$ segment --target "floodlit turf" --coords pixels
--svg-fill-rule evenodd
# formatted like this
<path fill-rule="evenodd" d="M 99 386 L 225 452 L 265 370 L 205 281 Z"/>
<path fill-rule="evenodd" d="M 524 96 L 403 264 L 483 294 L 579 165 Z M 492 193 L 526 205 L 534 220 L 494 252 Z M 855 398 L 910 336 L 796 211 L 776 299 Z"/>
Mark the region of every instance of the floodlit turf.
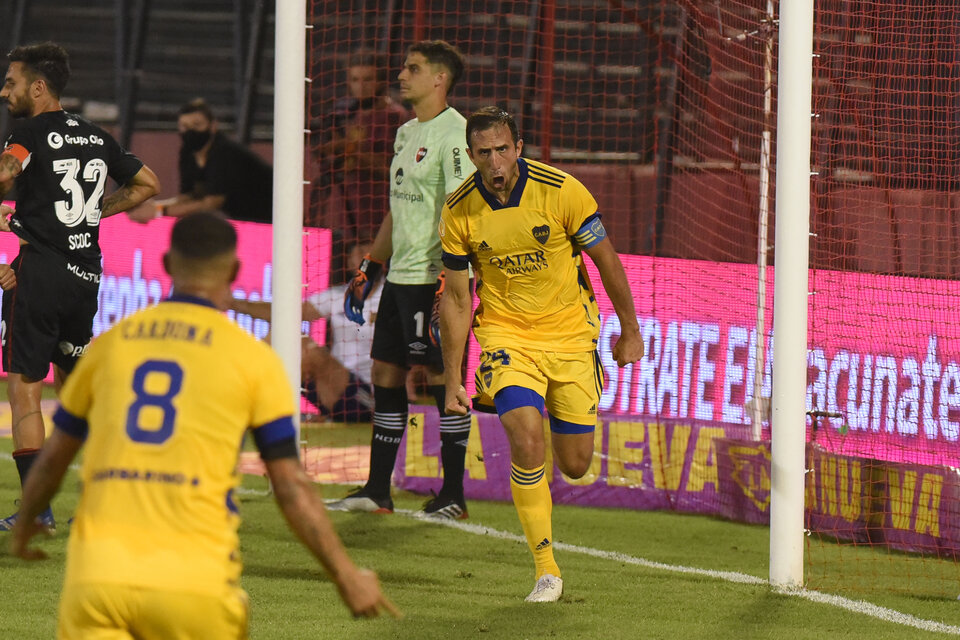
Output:
<path fill-rule="evenodd" d="M 521 601 L 533 586 L 532 563 L 525 543 L 470 533 L 399 515 L 331 514 L 357 563 L 377 569 L 387 593 L 407 616 L 401 622 L 387 618 L 370 621 L 352 620 L 318 565 L 287 530 L 262 478 L 245 476 L 241 508 L 245 520 L 241 533 L 245 570 L 244 584 L 252 604 L 251 638 L 258 639 L 333 638 L 396 638 L 426 640 L 433 638 L 598 638 L 820 639 L 829 637 L 885 639 L 931 638 L 937 635 L 829 606 L 775 593 L 765 585 L 747 585 L 565 551 L 556 552 L 564 573 L 565 593 L 559 604 L 531 605 Z M 625 554 L 667 564 L 743 573 L 762 578 L 767 576 L 768 529 L 697 516 L 558 506 L 554 508 L 555 536 L 558 542 Z M 57 597 L 68 531 L 63 527 L 54 539 L 42 544 L 53 556 L 46 562 L 26 564 L 0 553 L 0 638 L 53 638 Z M 960 626 L 960 604 L 954 600 L 913 597 L 875 585 L 869 601 L 925 619 Z M 511 504 L 470 501 L 470 523 L 519 536 L 520 528 Z M 11 509 L 18 490 L 14 466 L 9 458 L 10 441 L 0 439 L 0 508 Z M 71 472 L 54 507 L 58 519 L 65 522 L 77 499 L 77 477 Z M 396 491 L 395 500 L 398 509 L 416 510 L 424 497 Z M 367 436 L 346 430 L 325 432 L 347 443 Z M 341 497 L 348 487 L 322 487 L 326 497 Z"/>

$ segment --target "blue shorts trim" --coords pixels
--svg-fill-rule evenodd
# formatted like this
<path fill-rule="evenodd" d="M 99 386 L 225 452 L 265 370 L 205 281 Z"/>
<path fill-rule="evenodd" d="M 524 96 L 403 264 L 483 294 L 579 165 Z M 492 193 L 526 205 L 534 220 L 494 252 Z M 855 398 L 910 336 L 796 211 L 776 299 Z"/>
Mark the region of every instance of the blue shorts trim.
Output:
<path fill-rule="evenodd" d="M 524 387 L 514 385 L 505 387 L 496 393 L 494 401 L 498 415 L 502 416 L 505 412 L 521 407 L 530 406 L 536 408 L 542 413 L 545 405 L 543 396 L 532 390 Z"/>
<path fill-rule="evenodd" d="M 562 434 L 580 434 L 591 433 L 595 431 L 596 425 L 592 424 L 588 425 L 578 424 L 563 420 L 550 415 L 550 427 L 552 432 Z"/>

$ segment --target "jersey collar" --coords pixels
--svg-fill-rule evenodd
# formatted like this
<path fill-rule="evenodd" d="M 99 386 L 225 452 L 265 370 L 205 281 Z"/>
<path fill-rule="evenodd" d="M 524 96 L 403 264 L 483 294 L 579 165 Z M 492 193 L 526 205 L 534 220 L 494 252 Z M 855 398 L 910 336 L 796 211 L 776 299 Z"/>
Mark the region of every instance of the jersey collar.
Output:
<path fill-rule="evenodd" d="M 184 294 L 173 293 L 163 302 L 174 302 L 196 304 L 201 306 L 205 306 L 216 309 L 216 305 L 211 301 L 205 298 Z"/>
<path fill-rule="evenodd" d="M 518 207 L 520 203 L 526 183 L 528 175 L 528 166 L 523 158 L 518 158 L 519 175 L 507 203 L 503 204 L 485 188 L 479 170 L 474 173 L 474 180 L 480 194 L 493 210 Z"/>

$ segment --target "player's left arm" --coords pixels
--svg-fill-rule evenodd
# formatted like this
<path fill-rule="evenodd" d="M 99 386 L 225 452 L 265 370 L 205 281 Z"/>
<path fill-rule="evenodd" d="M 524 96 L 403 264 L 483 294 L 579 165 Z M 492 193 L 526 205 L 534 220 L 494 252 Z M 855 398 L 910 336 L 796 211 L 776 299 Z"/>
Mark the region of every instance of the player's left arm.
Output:
<path fill-rule="evenodd" d="M 639 329 L 632 293 L 622 263 L 608 238 L 604 236 L 594 244 L 583 249 L 595 264 L 601 277 L 604 288 L 613 305 L 621 324 L 621 334 L 613 348 L 612 353 L 620 367 L 638 361 L 644 355 L 644 345 Z"/>
<path fill-rule="evenodd" d="M 160 189 L 160 183 L 154 172 L 144 164 L 137 173 L 123 185 L 103 200 L 101 217 L 105 218 L 133 208 L 157 194 Z"/>
<path fill-rule="evenodd" d="M 83 440 L 57 427 L 46 441 L 27 478 L 17 520 L 12 531 L 9 547 L 12 555 L 28 560 L 44 559 L 46 555 L 43 551 L 28 546 L 31 538 L 43 531 L 43 527 L 37 522 L 37 518 L 59 489 L 65 474 L 83 444 Z"/>

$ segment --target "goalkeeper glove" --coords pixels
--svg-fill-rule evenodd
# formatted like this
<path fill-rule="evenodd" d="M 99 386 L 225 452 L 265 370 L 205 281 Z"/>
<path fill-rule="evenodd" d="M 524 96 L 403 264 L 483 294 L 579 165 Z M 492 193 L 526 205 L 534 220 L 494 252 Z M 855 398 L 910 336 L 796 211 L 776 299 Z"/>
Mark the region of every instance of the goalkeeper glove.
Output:
<path fill-rule="evenodd" d="M 431 342 L 434 346 L 439 347 L 441 343 L 440 338 L 440 301 L 445 288 L 445 272 L 442 270 L 438 276 L 431 313 L 429 331 L 429 335 Z"/>
<path fill-rule="evenodd" d="M 372 290 L 375 279 L 383 267 L 383 263 L 375 260 L 367 253 L 363 259 L 354 276 L 349 283 L 344 295 L 344 313 L 349 320 L 363 326 L 365 321 L 362 314 L 364 302 Z"/>

